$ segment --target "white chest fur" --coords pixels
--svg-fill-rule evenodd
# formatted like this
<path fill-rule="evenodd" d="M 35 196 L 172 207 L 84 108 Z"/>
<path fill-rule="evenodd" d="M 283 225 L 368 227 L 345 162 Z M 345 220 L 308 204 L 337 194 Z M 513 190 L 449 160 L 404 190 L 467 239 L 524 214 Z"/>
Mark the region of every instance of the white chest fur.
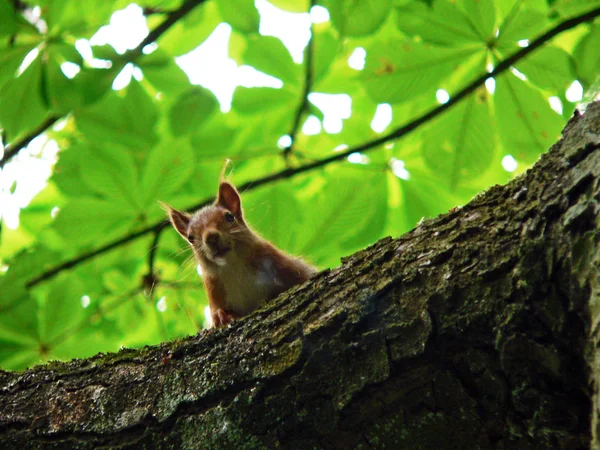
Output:
<path fill-rule="evenodd" d="M 282 286 L 281 282 L 278 278 L 275 267 L 272 261 L 266 258 L 260 261 L 257 267 L 250 266 L 234 255 L 230 255 L 227 259 L 225 264 L 219 267 L 219 278 L 225 290 L 225 298 L 227 307 L 237 314 L 244 315 L 248 314 L 254 310 L 268 299 L 270 294 Z"/>

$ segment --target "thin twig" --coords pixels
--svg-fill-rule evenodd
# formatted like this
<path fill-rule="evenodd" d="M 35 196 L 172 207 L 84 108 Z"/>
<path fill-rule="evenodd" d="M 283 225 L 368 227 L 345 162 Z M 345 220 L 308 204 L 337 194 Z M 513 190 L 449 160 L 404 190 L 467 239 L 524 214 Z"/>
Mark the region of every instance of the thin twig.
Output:
<path fill-rule="evenodd" d="M 242 191 L 252 190 L 264 185 L 283 179 L 287 179 L 299 174 L 339 161 L 344 160 L 352 153 L 369 151 L 389 141 L 400 138 L 436 117 L 482 86 L 488 78 L 497 76 L 504 72 L 515 63 L 560 33 L 570 29 L 581 23 L 589 21 L 600 15 L 600 8 L 595 9 L 561 23 L 530 43 L 528 47 L 523 48 L 498 64 L 492 72 L 483 74 L 452 97 L 447 103 L 440 105 L 410 122 L 385 135 L 374 140 L 331 156 L 293 169 L 287 168 L 279 172 L 239 185 L 238 189 Z M 152 232 L 160 232 L 170 224 L 166 219 L 160 222 L 140 230 L 61 264 L 33 278 L 26 285 L 30 288 L 53 277 L 64 270 L 74 267 L 97 256 Z M 208 199 L 186 209 L 193 210 L 198 209 L 211 203 L 213 199 Z"/>
<path fill-rule="evenodd" d="M 309 101 L 308 97 L 312 89 L 313 79 L 313 64 L 314 42 L 314 27 L 311 21 L 310 36 L 304 53 L 305 69 L 304 86 L 302 95 L 302 99 L 294 117 L 294 120 L 289 134 L 292 143 L 283 150 L 283 157 L 287 160 L 292 153 L 295 145 L 300 127 L 301 121 L 308 109 L 309 105 Z M 309 10 L 315 5 L 315 0 L 310 0 Z"/>
<path fill-rule="evenodd" d="M 207 0 L 188 0 L 178 9 L 168 14 L 167 18 L 146 36 L 136 48 L 127 52 L 121 61 L 123 66 L 137 58 L 142 52 L 145 46 L 155 41 L 179 20 L 189 13 L 193 9 Z M 64 116 L 50 116 L 40 125 L 25 136 L 20 140 L 6 146 L 4 154 L 0 160 L 0 169 L 14 156 L 23 148 L 29 144 L 33 139 L 45 131 Z"/>
<path fill-rule="evenodd" d="M 44 132 L 58 121 L 62 117 L 58 116 L 49 116 L 36 128 L 19 140 L 8 144 L 5 147 L 3 156 L 0 160 L 0 168 L 4 167 L 5 164 L 23 148 L 27 146 L 31 141 Z"/>

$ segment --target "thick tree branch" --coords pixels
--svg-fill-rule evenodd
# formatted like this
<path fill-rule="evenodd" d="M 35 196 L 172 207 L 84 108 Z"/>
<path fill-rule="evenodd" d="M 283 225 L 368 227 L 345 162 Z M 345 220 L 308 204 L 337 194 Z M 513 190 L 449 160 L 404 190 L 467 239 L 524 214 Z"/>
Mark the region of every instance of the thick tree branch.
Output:
<path fill-rule="evenodd" d="M 168 14 L 167 18 L 163 22 L 150 32 L 136 48 L 126 53 L 122 59 L 123 66 L 128 62 L 135 60 L 142 52 L 145 46 L 155 41 L 179 20 L 186 16 L 192 9 L 206 1 L 207 0 L 188 0 L 178 9 Z M 29 144 L 33 139 L 45 131 L 64 116 L 50 116 L 41 124 L 21 139 L 13 143 L 9 143 L 5 148 L 4 154 L 0 160 L 0 169 L 14 156 L 23 148 Z"/>
<path fill-rule="evenodd" d="M 344 260 L 341 267 L 319 273 L 308 282 L 285 293 L 229 327 L 154 346 L 64 363 L 52 363 L 21 373 L 0 372 L 0 441 L 8 448 L 92 449 L 97 448 L 316 448 L 331 449 L 362 448 L 439 449 L 451 448 L 572 450 L 598 447 L 598 406 L 600 299 L 600 103 L 594 103 L 568 123 L 561 140 L 528 172 L 505 186 L 495 186 L 463 207 L 424 222 L 398 239 L 386 238 Z"/>
<path fill-rule="evenodd" d="M 294 168 L 287 168 L 279 172 L 250 181 L 237 187 L 242 191 L 246 191 L 303 173 L 322 167 L 334 162 L 345 160 L 351 153 L 370 151 L 389 141 L 397 139 L 413 131 L 443 113 L 482 86 L 488 78 L 500 75 L 521 59 L 557 35 L 578 25 L 600 16 L 600 7 L 562 22 L 531 42 L 528 47 L 523 48 L 498 64 L 492 72 L 484 74 L 479 77 L 457 93 L 446 103 L 436 107 L 406 124 L 381 137 L 325 158 Z M 44 272 L 28 281 L 27 285 L 28 289 L 52 278 L 64 270 L 72 268 L 91 259 L 137 239 L 150 233 L 159 233 L 169 225 L 168 221 L 163 220 L 105 245 L 60 264 Z M 195 210 L 210 204 L 213 199 L 207 199 L 185 209 L 189 211 Z"/>

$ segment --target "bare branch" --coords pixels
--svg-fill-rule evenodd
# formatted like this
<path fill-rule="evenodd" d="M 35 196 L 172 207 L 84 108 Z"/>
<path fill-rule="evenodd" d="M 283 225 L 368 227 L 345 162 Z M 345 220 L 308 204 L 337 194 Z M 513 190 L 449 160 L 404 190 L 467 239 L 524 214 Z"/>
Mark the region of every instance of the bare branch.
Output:
<path fill-rule="evenodd" d="M 488 78 L 500 75 L 514 64 L 557 35 L 582 23 L 590 21 L 600 15 L 600 8 L 596 8 L 590 11 L 562 22 L 531 42 L 529 46 L 521 49 L 498 64 L 492 72 L 483 74 L 453 96 L 447 103 L 440 105 L 410 122 L 383 136 L 343 152 L 294 168 L 287 168 L 281 171 L 243 184 L 237 187 L 242 191 L 251 190 L 282 179 L 287 179 L 299 174 L 339 161 L 344 160 L 352 153 L 370 151 L 387 142 L 401 137 L 418 128 L 450 108 L 482 86 Z M 170 223 L 164 220 L 156 224 L 147 227 L 61 264 L 31 279 L 27 284 L 29 288 L 49 279 L 66 269 L 74 267 L 95 257 L 152 232 L 160 232 Z M 212 198 L 191 206 L 186 210 L 194 210 L 212 203 Z"/>
<path fill-rule="evenodd" d="M 0 160 L 0 168 L 4 167 L 5 164 L 23 148 L 27 146 L 33 139 L 44 132 L 58 121 L 62 117 L 58 116 L 49 116 L 37 127 L 25 136 L 16 142 L 10 143 L 5 147 L 3 156 Z"/>
<path fill-rule="evenodd" d="M 289 133 L 288 133 L 291 139 L 290 145 L 283 150 L 283 156 L 287 159 L 293 151 L 302 119 L 309 107 L 309 102 L 308 97 L 312 89 L 313 79 L 313 64 L 314 42 L 314 27 L 311 22 L 310 31 L 311 35 L 305 49 L 304 56 L 305 68 L 304 87 L 302 95 L 302 99 L 295 115 L 292 127 Z M 310 0 L 309 11 L 315 5 L 315 0 Z"/>

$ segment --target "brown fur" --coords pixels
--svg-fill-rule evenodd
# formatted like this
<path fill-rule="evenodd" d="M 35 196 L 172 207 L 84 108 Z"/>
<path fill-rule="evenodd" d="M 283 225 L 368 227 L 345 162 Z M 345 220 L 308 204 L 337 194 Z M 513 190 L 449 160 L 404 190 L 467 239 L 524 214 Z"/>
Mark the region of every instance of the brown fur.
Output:
<path fill-rule="evenodd" d="M 169 208 L 169 213 L 173 226 L 191 245 L 197 261 L 202 269 L 214 326 L 222 326 L 234 319 L 248 314 L 268 300 L 295 285 L 304 282 L 317 270 L 298 258 L 288 255 L 260 237 L 248 227 L 244 220 L 239 194 L 231 184 L 222 181 L 215 203 L 198 211 L 192 216 Z"/>

